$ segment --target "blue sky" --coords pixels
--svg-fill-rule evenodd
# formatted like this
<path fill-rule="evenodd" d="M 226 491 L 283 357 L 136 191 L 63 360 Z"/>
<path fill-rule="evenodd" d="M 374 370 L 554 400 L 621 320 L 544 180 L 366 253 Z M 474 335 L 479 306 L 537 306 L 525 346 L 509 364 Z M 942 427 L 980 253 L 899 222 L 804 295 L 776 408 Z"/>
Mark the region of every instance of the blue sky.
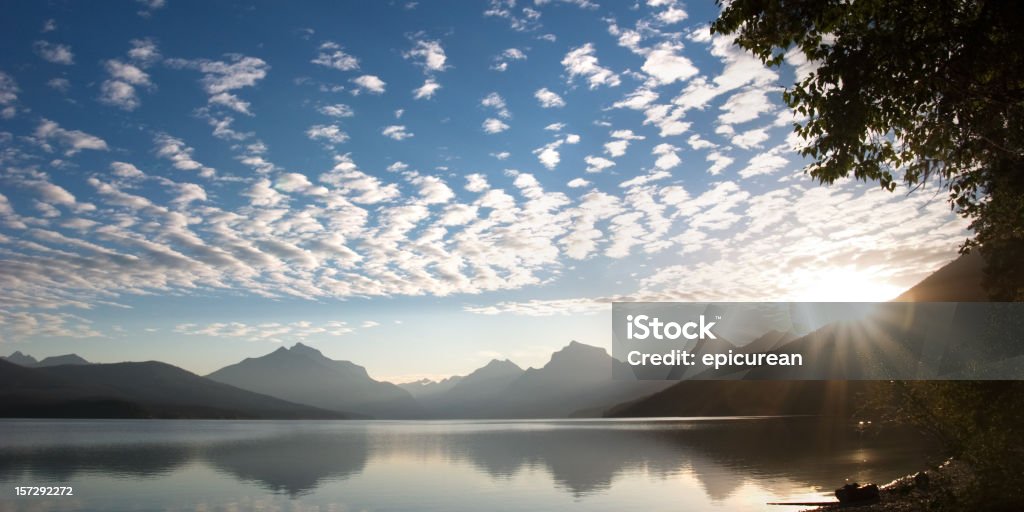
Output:
<path fill-rule="evenodd" d="M 74 351 L 95 361 L 160 359 L 201 373 L 299 340 L 366 366 L 374 376 L 400 380 L 465 373 L 497 356 L 536 366 L 571 339 L 609 346 L 611 300 L 886 300 L 953 258 L 966 233 L 938 190 L 882 192 L 873 184 L 846 182 L 820 188 L 803 174 L 791 115 L 781 103 L 781 89 L 815 68 L 793 55 L 781 69 L 768 69 L 707 27 L 718 12 L 713 3 L 548 1 L 524 2 L 149 2 L 21 2 L 7 5 L 0 24 L 0 271 L 0 349 L 43 356 Z"/>

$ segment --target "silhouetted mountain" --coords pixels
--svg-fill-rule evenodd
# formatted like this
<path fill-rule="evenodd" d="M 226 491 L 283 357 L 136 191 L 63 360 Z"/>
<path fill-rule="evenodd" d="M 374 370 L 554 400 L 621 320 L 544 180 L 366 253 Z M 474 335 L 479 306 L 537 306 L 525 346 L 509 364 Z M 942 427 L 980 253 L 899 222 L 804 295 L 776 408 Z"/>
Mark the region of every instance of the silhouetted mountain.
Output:
<path fill-rule="evenodd" d="M 583 344 L 573 341 L 564 348 L 554 353 L 548 363 L 540 369 L 530 368 L 514 379 L 488 403 L 482 403 L 471 411 L 467 410 L 466 417 L 509 418 L 552 418 L 600 415 L 602 410 L 616 403 L 645 395 L 664 388 L 671 383 L 664 381 L 637 381 L 627 365 L 612 358 L 604 349 Z"/>
<path fill-rule="evenodd" d="M 90 362 L 81 357 L 76 354 L 69 354 L 47 357 L 38 362 L 33 356 L 25 354 L 19 351 L 15 351 L 11 356 L 0 358 L 9 362 L 22 366 L 31 368 L 64 365 L 82 365 L 91 364 Z"/>
<path fill-rule="evenodd" d="M 690 417 L 715 416 L 804 415 L 820 415 L 846 418 L 855 412 L 861 401 L 855 399 L 869 390 L 870 382 L 860 381 L 801 381 L 693 380 L 680 382 L 655 394 L 630 402 L 620 404 L 608 409 L 605 415 L 609 417 Z"/>
<path fill-rule="evenodd" d="M 262 357 L 249 358 L 211 373 L 207 378 L 244 389 L 294 402 L 330 410 L 343 411 L 380 418 L 399 418 L 422 417 L 422 409 L 409 392 L 393 384 L 372 379 L 364 368 L 348 361 L 338 361 L 327 358 L 316 349 L 298 343 L 290 349 L 283 347 Z"/>
<path fill-rule="evenodd" d="M 44 367 L 64 365 L 88 365 L 92 363 L 75 354 L 64 354 L 66 355 L 53 356 L 45 358 L 37 363 L 35 367 Z"/>
<path fill-rule="evenodd" d="M 24 354 L 20 351 L 16 351 L 7 357 L 0 357 L 3 360 L 26 367 L 33 367 L 39 362 L 34 357 Z"/>
<path fill-rule="evenodd" d="M 982 286 L 982 282 L 984 270 L 984 260 L 979 251 L 976 250 L 969 254 L 961 256 L 941 268 L 897 297 L 894 301 L 903 302 L 980 302 L 989 301 L 988 296 Z"/>
<path fill-rule="evenodd" d="M 447 391 L 456 385 L 462 378 L 461 376 L 453 376 L 437 381 L 431 380 L 426 378 L 411 382 L 399 384 L 396 384 L 419 400 L 424 397 L 431 397 Z"/>
<path fill-rule="evenodd" d="M 455 418 L 476 416 L 479 410 L 487 407 L 496 400 L 498 400 L 509 384 L 524 373 L 520 367 L 507 359 L 502 361 L 496 359 L 466 376 L 461 378 L 446 392 L 419 397 L 420 403 L 424 405 L 429 417 Z"/>
<path fill-rule="evenodd" d="M 165 363 L 153 362 L 76 365 L 64 365 L 31 369 L 0 361 L 0 417 L 143 417 L 178 418 L 340 418 L 343 414 L 292 403 L 209 380 Z"/>

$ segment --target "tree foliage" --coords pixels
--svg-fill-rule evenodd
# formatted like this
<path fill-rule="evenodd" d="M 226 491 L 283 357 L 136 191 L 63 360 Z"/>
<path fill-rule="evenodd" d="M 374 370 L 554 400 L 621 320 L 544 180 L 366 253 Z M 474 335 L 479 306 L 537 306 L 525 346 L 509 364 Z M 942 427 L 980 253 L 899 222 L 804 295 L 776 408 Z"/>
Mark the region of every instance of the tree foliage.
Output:
<path fill-rule="evenodd" d="M 802 153 L 813 160 L 806 171 L 823 184 L 852 175 L 859 180 L 876 181 L 891 192 L 901 181 L 914 189 L 935 182 L 946 191 L 953 210 L 970 220 L 974 237 L 965 241 L 961 250 L 980 249 L 986 260 L 986 285 L 993 300 L 1024 300 L 1024 55 L 1024 3 L 1011 1 L 955 0 L 736 0 L 727 4 L 712 27 L 712 32 L 735 35 L 737 43 L 771 65 L 779 65 L 788 57 L 802 55 L 815 67 L 814 71 L 784 92 L 784 101 L 802 117 L 795 130 L 808 142 Z"/>
<path fill-rule="evenodd" d="M 1020 504 L 1024 502 L 1024 489 L 1019 480 L 1024 473 L 1024 442 L 1021 438 L 1024 427 L 1024 381 L 896 381 L 875 383 L 876 388 L 872 394 L 871 408 L 882 413 L 889 420 L 912 425 L 939 440 L 949 454 L 969 463 L 974 471 L 974 481 L 963 482 L 965 494 L 959 497 L 960 503 L 951 504 L 951 510 L 964 509 L 964 505 L 973 510 L 1020 510 Z"/>

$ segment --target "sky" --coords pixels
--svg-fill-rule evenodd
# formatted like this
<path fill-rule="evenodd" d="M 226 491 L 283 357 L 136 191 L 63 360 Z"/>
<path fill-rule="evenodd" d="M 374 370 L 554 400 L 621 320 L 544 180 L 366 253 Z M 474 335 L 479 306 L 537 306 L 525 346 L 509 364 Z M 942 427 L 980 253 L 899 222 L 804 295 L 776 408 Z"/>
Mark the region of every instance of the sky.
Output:
<path fill-rule="evenodd" d="M 493 358 L 510 358 L 522 366 L 540 366 L 570 339 L 610 348 L 611 302 L 620 300 L 773 301 L 877 301 L 890 299 L 952 259 L 968 233 L 937 187 L 886 192 L 873 183 L 845 181 L 822 187 L 805 174 L 792 114 L 782 102 L 781 91 L 815 68 L 793 53 L 780 68 L 768 68 L 708 27 L 719 11 L 713 2 L 560 0 L 469 2 L 205 2 L 174 0 L 67 2 L 8 2 L 0 27 L 0 353 L 18 350 L 38 357 L 73 352 L 95 362 L 160 359 L 200 374 L 301 341 L 333 357 L 365 365 L 373 377 L 400 381 L 468 373 Z"/>

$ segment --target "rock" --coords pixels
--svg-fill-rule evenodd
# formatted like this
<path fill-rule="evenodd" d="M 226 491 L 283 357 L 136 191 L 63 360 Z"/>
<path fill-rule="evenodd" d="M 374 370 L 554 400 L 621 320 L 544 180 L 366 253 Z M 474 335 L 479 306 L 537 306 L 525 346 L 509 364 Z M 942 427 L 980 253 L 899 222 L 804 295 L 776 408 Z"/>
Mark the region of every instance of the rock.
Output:
<path fill-rule="evenodd" d="M 922 471 L 915 474 L 914 479 L 915 486 L 919 489 L 923 490 L 927 490 L 929 486 L 929 481 L 930 479 L 927 473 Z"/>
<path fill-rule="evenodd" d="M 843 487 L 835 490 L 835 495 L 842 504 L 869 503 L 878 501 L 880 497 L 878 485 L 874 484 L 869 484 L 861 487 L 858 483 L 852 483 L 843 486 Z"/>

